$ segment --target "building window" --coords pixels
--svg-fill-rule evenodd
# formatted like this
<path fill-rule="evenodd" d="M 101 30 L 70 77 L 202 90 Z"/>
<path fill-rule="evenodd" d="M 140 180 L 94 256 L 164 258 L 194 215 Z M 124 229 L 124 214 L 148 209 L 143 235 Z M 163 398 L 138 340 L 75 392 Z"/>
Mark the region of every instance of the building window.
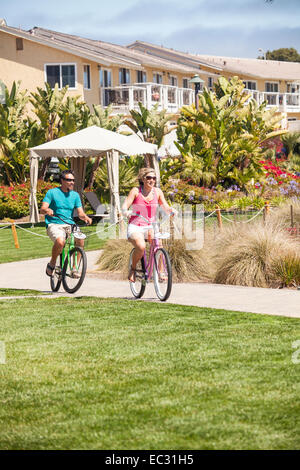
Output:
<path fill-rule="evenodd" d="M 299 93 L 300 91 L 300 84 L 294 83 L 287 83 L 287 93 Z"/>
<path fill-rule="evenodd" d="M 16 38 L 16 49 L 17 51 L 22 50 L 23 50 L 23 39 L 21 38 Z"/>
<path fill-rule="evenodd" d="M 45 66 L 46 81 L 53 89 L 56 83 L 58 83 L 59 88 L 65 87 L 67 85 L 71 88 L 76 88 L 76 68 L 75 64 L 53 64 Z"/>
<path fill-rule="evenodd" d="M 137 74 L 137 83 L 146 83 L 147 81 L 147 75 L 145 71 L 139 71 L 138 69 Z"/>
<path fill-rule="evenodd" d="M 103 87 L 111 87 L 112 85 L 112 74 L 111 70 L 107 69 L 100 69 L 99 78 L 100 76 L 100 86 Z"/>
<path fill-rule="evenodd" d="M 278 83 L 274 82 L 265 82 L 265 91 L 268 92 L 274 93 L 278 93 Z"/>
<path fill-rule="evenodd" d="M 183 88 L 189 88 L 189 79 L 185 78 L 183 78 L 183 83 L 182 81 L 183 85 Z"/>
<path fill-rule="evenodd" d="M 160 73 L 154 72 L 153 75 L 153 82 L 157 84 L 162 84 L 163 80 L 162 79 L 162 74 Z"/>
<path fill-rule="evenodd" d="M 208 87 L 211 91 L 213 89 L 214 79 L 213 77 L 208 77 Z"/>
<path fill-rule="evenodd" d="M 91 88 L 90 75 L 90 65 L 84 65 L 84 89 L 89 89 Z"/>
<path fill-rule="evenodd" d="M 178 82 L 177 76 L 172 76 L 172 74 L 169 78 L 169 85 L 174 86 L 176 86 L 177 88 Z"/>
<path fill-rule="evenodd" d="M 0 104 L 5 104 L 6 99 L 5 98 L 5 86 L 4 81 L 3 83 L 0 79 Z"/>
<path fill-rule="evenodd" d="M 119 83 L 122 84 L 129 84 L 130 82 L 130 73 L 129 69 L 124 68 L 120 68 L 119 71 Z"/>
<path fill-rule="evenodd" d="M 252 81 L 243 81 L 243 83 L 246 89 L 251 90 L 256 90 L 256 82 Z"/>

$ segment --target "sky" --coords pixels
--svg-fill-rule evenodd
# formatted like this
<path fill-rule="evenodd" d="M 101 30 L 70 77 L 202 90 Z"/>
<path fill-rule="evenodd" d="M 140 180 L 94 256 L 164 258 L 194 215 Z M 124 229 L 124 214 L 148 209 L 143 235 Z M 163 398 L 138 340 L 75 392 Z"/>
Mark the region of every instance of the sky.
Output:
<path fill-rule="evenodd" d="M 35 26 L 75 35 L 123 45 L 127 45 L 137 40 L 144 41 L 185 52 L 234 57 L 258 57 L 260 48 L 264 51 L 277 49 L 283 47 L 294 47 L 300 54 L 300 0 L 275 0 L 267 2 L 263 0 L 95 0 L 0 0 L 0 18 L 6 19 L 7 25 L 27 30 Z"/>

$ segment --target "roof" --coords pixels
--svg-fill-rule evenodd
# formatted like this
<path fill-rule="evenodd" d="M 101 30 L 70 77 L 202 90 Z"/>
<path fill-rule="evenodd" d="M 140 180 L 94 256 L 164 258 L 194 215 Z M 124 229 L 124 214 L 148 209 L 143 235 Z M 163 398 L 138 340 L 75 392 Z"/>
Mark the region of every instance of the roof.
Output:
<path fill-rule="evenodd" d="M 267 79 L 278 80 L 280 79 L 293 81 L 300 80 L 300 62 L 288 62 L 269 60 L 265 60 L 249 58 L 238 58 L 215 56 L 199 55 L 199 59 L 205 60 L 210 63 L 218 65 L 223 67 L 223 71 L 232 72 L 245 75 Z"/>
<path fill-rule="evenodd" d="M 145 53 L 172 58 L 172 60 L 183 61 L 187 63 L 196 63 L 202 66 L 209 66 L 222 71 L 239 74 L 247 75 L 251 77 L 277 80 L 281 79 L 294 81 L 300 79 L 300 63 L 266 60 L 247 58 L 239 58 L 207 55 L 186 53 L 161 46 L 156 45 L 141 41 L 135 41 L 135 43 L 126 46 L 131 49 L 143 50 Z"/>
<path fill-rule="evenodd" d="M 84 38 L 77 36 L 58 32 L 42 28 L 35 27 L 28 31 L 26 31 L 4 25 L 0 25 L 0 30 L 13 35 L 57 49 L 65 51 L 77 56 L 82 57 L 103 65 L 111 66 L 116 65 L 131 68 L 138 68 L 142 69 L 145 66 L 190 74 L 199 71 L 199 67 L 191 65 L 182 66 L 164 58 L 153 57 L 138 51 L 131 50 L 126 47 L 105 42 Z"/>

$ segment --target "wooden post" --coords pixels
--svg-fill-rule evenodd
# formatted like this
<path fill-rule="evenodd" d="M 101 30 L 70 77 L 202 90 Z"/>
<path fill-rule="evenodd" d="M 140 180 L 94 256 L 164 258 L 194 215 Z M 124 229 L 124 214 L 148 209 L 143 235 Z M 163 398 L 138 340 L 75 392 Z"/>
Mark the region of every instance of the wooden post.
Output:
<path fill-rule="evenodd" d="M 265 203 L 263 214 L 263 220 L 265 224 L 267 217 L 269 213 L 269 203 L 267 200 Z"/>
<path fill-rule="evenodd" d="M 222 229 L 222 224 L 221 211 L 218 205 L 216 205 L 216 211 L 217 215 L 218 225 L 220 232 Z"/>
<path fill-rule="evenodd" d="M 290 206 L 291 222 L 291 226 L 293 229 L 294 225 L 294 216 L 293 205 Z"/>
<path fill-rule="evenodd" d="M 18 238 L 14 220 L 12 220 L 10 221 L 12 225 L 11 226 L 13 238 L 14 240 L 15 248 L 19 249 L 20 248 Z"/>

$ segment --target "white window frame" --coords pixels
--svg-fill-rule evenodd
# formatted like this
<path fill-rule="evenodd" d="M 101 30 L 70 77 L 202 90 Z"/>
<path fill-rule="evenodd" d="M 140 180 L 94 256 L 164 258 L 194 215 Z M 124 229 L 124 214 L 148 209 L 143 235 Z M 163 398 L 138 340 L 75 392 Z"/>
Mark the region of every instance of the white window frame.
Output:
<path fill-rule="evenodd" d="M 178 77 L 176 75 L 170 74 L 169 79 L 169 86 L 173 86 L 178 87 Z M 170 83 L 172 78 L 175 78 L 177 83 L 176 85 L 173 85 Z"/>
<path fill-rule="evenodd" d="M 189 87 L 189 82 L 191 78 L 189 77 L 183 77 L 182 80 L 182 88 L 186 89 L 191 89 L 190 85 Z M 188 86 L 185 88 L 184 85 L 184 80 L 188 80 L 187 81 Z"/>
<path fill-rule="evenodd" d="M 67 62 L 65 63 L 57 62 L 55 63 L 48 63 L 44 64 L 44 74 L 45 80 L 43 81 L 47 82 L 47 66 L 59 66 L 60 68 L 60 80 L 59 89 L 62 89 L 62 78 L 61 67 L 66 65 L 70 65 L 74 66 L 75 74 L 75 87 L 71 87 L 69 86 L 68 90 L 75 90 L 78 88 L 77 73 L 77 63 Z"/>
<path fill-rule="evenodd" d="M 277 81 L 265 81 L 265 92 L 267 93 L 272 93 L 274 94 L 279 93 L 279 82 Z M 276 91 L 272 91 L 268 92 L 266 89 L 266 85 L 268 84 L 272 84 L 272 85 L 276 84 L 278 87 L 277 86 L 278 90 L 276 93 Z"/>
<path fill-rule="evenodd" d="M 136 83 L 147 83 L 147 71 L 143 70 L 136 70 L 136 77 L 137 79 Z M 139 82 L 138 79 L 138 73 L 142 73 L 145 74 L 146 81 L 144 82 Z"/>
<path fill-rule="evenodd" d="M 245 89 L 253 91 L 258 91 L 257 86 L 257 81 L 255 80 L 242 79 L 243 82 L 245 86 Z M 251 89 L 247 88 L 246 87 L 245 82 L 247 85 L 247 81 L 248 83 L 252 82 L 250 83 L 255 83 L 255 89 L 249 88 Z"/>
<path fill-rule="evenodd" d="M 162 85 L 163 83 L 163 73 L 158 71 L 153 71 L 153 83 L 157 84 L 158 85 Z M 160 75 L 161 77 L 161 81 L 162 79 L 161 83 L 156 82 L 154 81 L 154 77 L 156 75 Z"/>
<path fill-rule="evenodd" d="M 83 64 L 83 85 L 86 85 L 84 84 L 85 68 L 86 67 L 88 67 L 89 71 L 89 87 L 86 87 L 84 86 L 85 91 L 86 90 L 91 90 L 92 87 L 91 82 L 91 68 L 90 64 Z"/>
<path fill-rule="evenodd" d="M 286 93 L 291 93 L 291 94 L 295 93 L 296 94 L 300 93 L 300 84 L 298 83 L 291 82 L 287 82 L 286 86 Z M 293 86 L 298 87 L 298 90 L 294 91 L 295 92 L 291 91 L 287 91 L 288 90 L 288 86 Z"/>
<path fill-rule="evenodd" d="M 123 67 L 119 67 L 119 85 L 125 85 L 123 86 L 130 85 L 131 83 L 131 70 L 129 68 Z M 120 82 L 120 72 L 121 70 L 125 70 L 129 72 L 129 82 L 123 83 Z"/>
<path fill-rule="evenodd" d="M 107 71 L 105 72 L 110 72 L 111 81 L 111 85 L 108 86 L 108 88 L 109 88 L 113 86 L 113 76 L 112 69 L 108 68 L 102 68 L 102 66 L 100 70 L 99 68 L 99 85 L 100 87 L 104 87 L 105 89 L 105 86 L 101 84 L 101 72 Z"/>

